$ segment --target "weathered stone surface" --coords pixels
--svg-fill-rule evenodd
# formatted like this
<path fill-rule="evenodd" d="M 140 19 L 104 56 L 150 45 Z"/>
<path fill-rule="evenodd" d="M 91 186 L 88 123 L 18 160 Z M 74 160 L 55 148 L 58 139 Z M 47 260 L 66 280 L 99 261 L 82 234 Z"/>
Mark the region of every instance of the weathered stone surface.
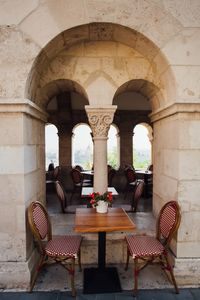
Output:
<path fill-rule="evenodd" d="M 1 26 L 0 29 L 0 54 L 1 58 L 0 67 L 0 97 L 4 97 L 8 98 L 11 97 L 18 98 L 24 96 L 26 80 L 32 64 L 35 57 L 39 51 L 39 47 L 32 42 L 31 38 L 27 36 L 21 32 L 14 26 L 9 27 Z"/>
<path fill-rule="evenodd" d="M 10 289 L 17 288 L 24 289 L 28 289 L 30 281 L 30 274 L 27 263 L 23 262 L 7 262 L 7 260 L 4 264 L 4 262 L 0 262 L 0 288 L 5 289 Z"/>
<path fill-rule="evenodd" d="M 184 27 L 199 27 L 200 25 L 200 4 L 198 0 L 193 0 L 192 3 L 188 1 L 184 1 L 184 2 L 180 0 L 173 1 L 175 0 L 169 0 L 163 2 L 164 7 L 178 20 L 181 22 Z"/>
<path fill-rule="evenodd" d="M 182 220 L 177 238 L 173 238 L 172 245 L 173 251 L 177 256 L 175 272 L 178 277 L 178 282 L 192 284 L 199 283 L 199 255 L 200 251 L 199 220 L 199 188 L 200 172 L 198 167 L 200 163 L 199 117 L 200 81 L 200 58 L 199 54 L 200 38 L 200 5 L 198 0 L 189 1 L 173 0 L 161 1 L 153 0 L 110 0 L 96 1 L 92 0 L 56 1 L 17 0 L 15 6 L 9 1 L 1 1 L 0 18 L 2 25 L 0 29 L 0 95 L 1 99 L 0 138 L 1 142 L 0 153 L 0 185 L 1 195 L 0 226 L 1 230 L 0 237 L 1 250 L 0 277 L 1 287 L 27 286 L 36 256 L 33 252 L 32 237 L 26 228 L 25 209 L 32 200 L 45 201 L 44 130 L 45 114 L 29 104 L 17 105 L 16 98 L 23 99 L 24 95 L 44 108 L 50 98 L 63 91 L 79 92 L 92 105 L 104 107 L 112 103 L 114 95 L 127 92 L 139 93 L 146 97 L 151 105 L 154 130 L 153 151 L 154 174 L 153 209 L 156 216 L 164 202 L 174 199 L 178 201 L 182 210 Z M 121 239 L 108 239 L 108 262 L 123 262 L 125 250 Z M 96 262 L 97 256 L 96 240 L 86 240 L 83 244 L 83 259 L 87 262 Z M 30 271 L 24 261 L 31 256 Z M 124 145 L 128 145 L 125 134 L 122 140 Z M 181 106 L 183 102 L 192 106 Z M 66 228 L 61 224 L 64 233 Z"/>
<path fill-rule="evenodd" d="M 0 25 L 7 25 L 14 24 L 18 24 L 28 15 L 38 7 L 39 1 L 37 0 L 25 0 L 27 1 L 21 0 L 15 0 L 15 2 L 11 1 L 3 0 L 2 2 L 1 0 L 0 20 Z"/>

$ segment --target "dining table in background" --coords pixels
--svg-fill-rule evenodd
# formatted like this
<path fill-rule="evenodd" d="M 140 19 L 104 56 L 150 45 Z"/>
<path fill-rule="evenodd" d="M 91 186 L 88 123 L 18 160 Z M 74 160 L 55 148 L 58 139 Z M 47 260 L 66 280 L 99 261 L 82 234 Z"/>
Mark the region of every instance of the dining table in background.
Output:
<path fill-rule="evenodd" d="M 93 187 L 94 177 L 94 171 L 92 170 L 84 170 L 80 172 L 82 173 L 80 174 L 84 174 L 83 175 L 86 180 L 87 178 L 91 180 L 91 184 Z"/>
<path fill-rule="evenodd" d="M 81 197 L 82 199 L 86 200 L 87 206 L 87 207 L 91 207 L 90 201 L 91 199 L 91 194 L 93 193 L 94 189 L 93 187 L 84 187 L 82 188 Z M 107 188 L 108 192 L 112 192 L 113 200 L 118 194 L 118 193 L 114 187 L 109 187 Z"/>
<path fill-rule="evenodd" d="M 145 197 L 147 197 L 148 199 L 149 195 L 149 179 L 152 178 L 153 174 L 153 172 L 148 170 L 135 170 L 135 173 L 141 177 L 142 177 L 143 181 L 144 179 L 145 187 L 145 192 L 144 190 Z"/>
<path fill-rule="evenodd" d="M 75 224 L 74 231 L 80 233 L 98 233 L 98 267 L 94 268 L 84 268 L 84 275 L 83 292 L 87 294 L 100 293 L 121 292 L 121 286 L 118 274 L 117 269 L 113 267 L 106 267 L 106 232 L 123 231 L 133 231 L 136 227 L 133 221 L 129 217 L 123 208 L 109 208 L 107 213 L 97 213 L 95 208 L 77 208 L 75 218 Z"/>

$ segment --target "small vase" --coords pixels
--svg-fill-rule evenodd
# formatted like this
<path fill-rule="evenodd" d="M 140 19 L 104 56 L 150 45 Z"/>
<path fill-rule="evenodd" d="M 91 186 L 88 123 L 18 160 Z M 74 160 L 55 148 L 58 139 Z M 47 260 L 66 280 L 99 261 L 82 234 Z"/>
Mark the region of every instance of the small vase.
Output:
<path fill-rule="evenodd" d="M 100 201 L 102 200 L 98 201 L 98 205 L 96 207 L 96 212 L 99 213 L 107 213 L 108 209 L 108 203 L 104 201 Z"/>

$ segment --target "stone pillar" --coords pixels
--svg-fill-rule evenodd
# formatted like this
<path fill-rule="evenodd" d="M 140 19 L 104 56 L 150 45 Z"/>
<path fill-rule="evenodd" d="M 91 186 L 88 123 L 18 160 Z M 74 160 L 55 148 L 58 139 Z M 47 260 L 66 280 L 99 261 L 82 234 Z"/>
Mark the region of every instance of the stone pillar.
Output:
<path fill-rule="evenodd" d="M 154 175 L 153 204 L 154 213 L 158 214 L 163 204 L 170 200 L 177 200 L 181 208 L 181 221 L 178 233 L 171 242 L 171 248 L 176 258 L 176 262 L 174 271 L 179 284 L 196 285 L 200 276 L 200 224 L 199 220 L 200 212 L 199 196 L 200 192 L 200 140 L 199 135 L 200 113 L 200 104 L 178 103 L 180 104 L 174 104 L 156 114 L 152 114 L 151 119 L 154 124 L 154 147 L 153 151 Z"/>
<path fill-rule="evenodd" d="M 62 167 L 71 166 L 72 164 L 72 127 L 67 124 L 61 124 L 63 125 L 58 125 L 59 147 L 59 165 Z"/>
<path fill-rule="evenodd" d="M 8 99 L 4 100 L 0 99 L 0 138 L 1 142 L 0 147 L 0 188 L 1 192 L 0 203 L 0 243 L 1 247 L 0 252 L 0 283 L 1 287 L 14 288 L 18 287 L 26 289 L 29 285 L 31 271 L 35 262 L 35 256 L 36 252 L 26 219 L 26 209 L 31 202 L 37 200 L 45 203 L 45 126 L 47 115 L 38 107 L 30 101 L 26 99 Z"/>
<path fill-rule="evenodd" d="M 151 144 L 151 164 L 153 164 L 153 130 L 151 126 L 146 126 L 148 131 L 148 134 L 147 135 Z"/>
<path fill-rule="evenodd" d="M 114 113 L 117 107 L 118 106 L 109 106 L 102 108 L 95 107 L 89 106 L 85 106 L 88 117 L 89 123 L 91 127 L 93 135 L 94 149 L 94 191 L 102 193 L 106 191 L 108 186 L 107 165 L 107 147 L 108 131 L 111 124 L 113 120 Z"/>
<path fill-rule="evenodd" d="M 120 124 L 120 166 L 123 167 L 124 167 L 125 164 L 131 165 L 132 167 L 133 163 L 133 125 L 129 123 L 125 122 L 124 124 Z"/>

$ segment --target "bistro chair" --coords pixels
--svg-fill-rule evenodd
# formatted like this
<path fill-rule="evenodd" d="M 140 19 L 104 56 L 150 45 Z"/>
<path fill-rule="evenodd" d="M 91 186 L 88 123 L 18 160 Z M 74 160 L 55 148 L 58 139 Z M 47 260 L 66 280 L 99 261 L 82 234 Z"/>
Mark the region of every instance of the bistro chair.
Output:
<path fill-rule="evenodd" d="M 60 178 L 61 168 L 60 166 L 56 166 L 53 170 L 48 171 L 46 174 L 46 184 L 47 192 L 50 188 L 51 191 L 54 184 L 55 181 L 58 180 L 59 176 Z"/>
<path fill-rule="evenodd" d="M 78 165 L 77 164 L 74 168 L 74 169 L 78 169 L 80 172 L 84 170 L 82 166 Z"/>
<path fill-rule="evenodd" d="M 83 208 L 87 206 L 85 205 L 78 205 L 73 206 L 71 205 L 67 205 L 67 200 L 65 191 L 62 185 L 59 181 L 56 181 L 55 184 L 55 188 L 58 199 L 60 203 L 61 208 L 61 212 L 64 213 L 69 213 L 74 214 L 77 207 L 78 208 Z"/>
<path fill-rule="evenodd" d="M 142 180 L 137 180 L 135 185 L 135 189 L 133 195 L 133 197 L 131 203 L 131 212 L 137 212 L 137 209 L 140 198 L 141 199 L 144 189 L 144 181 Z"/>
<path fill-rule="evenodd" d="M 147 171 L 149 171 L 153 172 L 153 164 L 152 164 L 147 167 Z"/>
<path fill-rule="evenodd" d="M 159 216 L 157 222 L 156 233 L 156 237 L 146 236 L 140 236 L 128 235 L 124 238 L 127 244 L 127 260 L 125 269 L 127 270 L 129 262 L 129 256 L 133 257 L 134 263 L 134 294 L 136 297 L 138 286 L 138 277 L 140 270 L 141 270 L 150 263 L 159 262 L 164 270 L 169 271 L 171 278 L 171 280 L 174 285 L 176 293 L 179 293 L 178 287 L 176 283 L 175 277 L 173 272 L 173 268 L 170 263 L 168 257 L 168 251 L 170 242 L 173 236 L 177 232 L 180 222 L 181 218 L 179 204 L 175 201 L 170 201 L 165 204 L 160 211 Z"/>
<path fill-rule="evenodd" d="M 135 187 L 137 181 L 137 177 L 134 169 L 130 168 L 126 168 L 124 171 L 126 179 L 127 179 L 127 183 L 126 188 L 124 199 L 126 199 L 129 192 L 133 190 Z"/>
<path fill-rule="evenodd" d="M 59 181 L 55 181 L 55 188 L 58 200 L 59 200 L 61 208 L 62 213 L 66 213 L 67 211 L 65 209 L 67 205 L 67 200 L 65 192 L 63 187 Z"/>
<path fill-rule="evenodd" d="M 153 188 L 153 164 L 149 165 L 147 168 L 147 172 L 152 172 L 152 173 L 147 176 L 146 183 L 147 186 L 146 187 L 147 191 L 151 191 L 146 194 L 149 194 L 151 197 Z"/>
<path fill-rule="evenodd" d="M 33 235 L 35 239 L 40 256 L 39 264 L 38 265 L 31 281 L 30 292 L 31 292 L 33 288 L 39 272 L 43 266 L 47 264 L 51 264 L 52 262 L 61 264 L 68 272 L 71 278 L 71 284 L 72 296 L 75 296 L 76 292 L 74 284 L 75 264 L 75 259 L 78 258 L 79 269 L 81 270 L 80 251 L 82 237 L 78 235 L 73 235 L 61 236 L 53 238 L 50 220 L 47 212 L 44 206 L 39 202 L 35 201 L 30 204 L 28 208 L 28 221 Z"/>
<path fill-rule="evenodd" d="M 108 186 L 111 187 L 112 187 L 112 182 L 114 177 L 116 173 L 116 170 L 112 168 L 110 169 L 108 169 Z"/>
<path fill-rule="evenodd" d="M 82 173 L 77 169 L 73 168 L 70 173 L 71 175 L 71 176 L 73 183 L 73 188 L 70 200 L 70 204 L 71 202 L 73 197 L 76 192 L 78 192 L 79 198 L 80 200 L 81 198 L 82 187 L 90 187 L 91 185 L 91 183 L 90 182 L 86 182 L 84 181 L 84 177 Z"/>

